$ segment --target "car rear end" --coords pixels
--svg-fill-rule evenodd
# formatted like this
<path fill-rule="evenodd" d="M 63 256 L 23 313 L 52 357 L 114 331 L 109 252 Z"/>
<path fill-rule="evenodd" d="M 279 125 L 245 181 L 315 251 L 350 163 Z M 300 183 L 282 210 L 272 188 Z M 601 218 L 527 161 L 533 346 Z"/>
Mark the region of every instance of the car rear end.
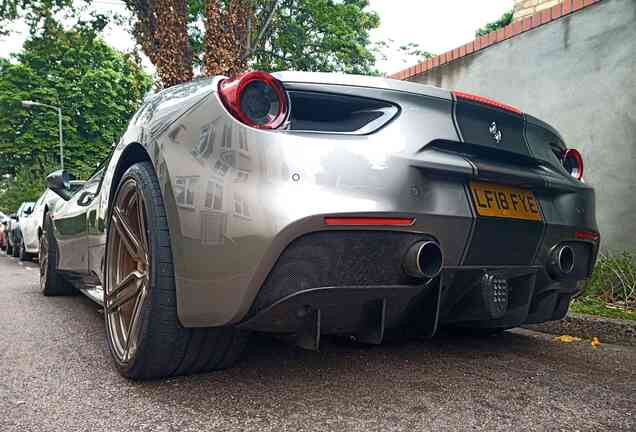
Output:
<path fill-rule="evenodd" d="M 391 80 L 323 74 L 281 73 L 266 85 L 280 86 L 282 93 L 272 90 L 262 106 L 270 106 L 274 113 L 248 125 L 234 110 L 242 110 L 235 96 L 225 97 L 222 82 L 217 96 L 250 144 L 263 150 L 261 169 L 281 172 L 253 186 L 267 209 L 267 222 L 260 232 L 264 240 L 244 285 L 234 287 L 234 322 L 245 329 L 296 334 L 300 345 L 316 349 L 321 333 L 349 333 L 368 343 L 380 343 L 386 329 L 405 326 L 430 337 L 442 326 L 500 329 L 563 318 L 579 281 L 591 275 L 600 240 L 594 215 L 594 190 L 583 182 L 580 154 L 569 150 L 560 135 L 551 126 L 510 106 L 473 95 Z M 266 125 L 284 108 L 285 121 L 270 128 Z M 249 106 L 243 99 L 248 118 L 260 101 Z"/>

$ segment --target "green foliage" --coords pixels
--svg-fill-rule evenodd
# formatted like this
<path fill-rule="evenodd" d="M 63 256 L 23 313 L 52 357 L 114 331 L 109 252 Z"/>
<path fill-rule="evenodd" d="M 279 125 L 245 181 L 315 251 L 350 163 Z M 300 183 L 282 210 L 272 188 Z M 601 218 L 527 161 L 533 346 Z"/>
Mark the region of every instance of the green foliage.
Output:
<path fill-rule="evenodd" d="M 151 80 L 131 58 L 111 48 L 98 38 L 93 26 L 80 26 L 70 32 L 49 21 L 41 36 L 31 38 L 25 44 L 22 52 L 14 56 L 14 62 L 0 61 L 0 176 L 4 181 L 4 188 L 0 195 L 0 206 L 9 210 L 13 197 L 31 194 L 30 185 L 38 182 L 42 191 L 41 181 L 52 167 L 56 166 L 59 156 L 58 119 L 56 110 L 39 107 L 23 108 L 21 100 L 31 100 L 61 107 L 63 112 L 65 168 L 78 177 L 86 177 L 108 153 L 112 144 L 116 142 L 151 85 Z M 22 184 L 30 175 L 40 180 Z"/>
<path fill-rule="evenodd" d="M 282 0 L 271 25 L 270 31 L 263 48 L 257 51 L 249 64 L 254 68 L 268 71 L 287 70 L 334 72 L 341 72 L 357 74 L 369 74 L 376 73 L 373 67 L 375 60 L 374 54 L 370 49 L 369 31 L 379 26 L 379 16 L 374 12 L 366 10 L 368 6 L 368 0 Z"/>
<path fill-rule="evenodd" d="M 29 26 L 33 34 L 37 28 L 44 21 L 51 18 L 52 16 L 61 11 L 67 11 L 71 9 L 73 5 L 73 0 L 1 0 L 0 5 L 0 36 L 8 35 L 7 24 L 18 19 L 23 19 Z"/>
<path fill-rule="evenodd" d="M 512 22 L 513 15 L 513 11 L 511 10 L 504 13 L 498 20 L 488 23 L 483 27 L 479 29 L 475 32 L 475 37 L 483 36 L 506 26 Z"/>
<path fill-rule="evenodd" d="M 597 298 L 591 297 L 582 297 L 573 301 L 570 307 L 571 312 L 590 315 L 600 316 L 617 319 L 632 320 L 636 321 L 636 310 L 631 310 L 619 307 L 609 305 Z"/>
<path fill-rule="evenodd" d="M 259 48 L 252 53 L 248 60 L 251 68 L 268 71 L 290 70 L 330 72 L 334 71 L 361 74 L 377 74 L 373 67 L 375 60 L 374 51 L 370 48 L 369 31 L 379 26 L 379 16 L 374 12 L 367 10 L 369 4 L 368 0 L 280 0 L 276 12 Z M 204 17 L 205 0 L 188 0 L 189 39 L 194 55 L 195 66 L 202 66 L 204 51 L 202 21 Z M 269 2 L 255 0 L 254 5 L 257 10 Z M 221 7 L 226 7 L 225 3 L 221 1 Z"/>
<path fill-rule="evenodd" d="M 15 211 L 23 201 L 36 201 L 46 187 L 45 182 L 45 178 L 42 173 L 42 168 L 35 166 L 26 166 L 21 169 L 15 177 L 5 178 L 0 181 L 0 211 L 8 214 Z M 56 169 L 55 165 L 50 165 L 44 170 L 52 171 Z"/>
<path fill-rule="evenodd" d="M 377 58 L 384 60 L 394 57 L 402 58 L 405 64 L 409 64 L 420 63 L 434 56 L 432 53 L 421 48 L 419 44 L 412 42 L 406 44 L 398 45 L 396 44 L 395 40 L 389 38 L 388 40 L 379 41 L 374 44 L 373 50 L 376 54 Z"/>
<path fill-rule="evenodd" d="M 586 283 L 583 297 L 597 299 L 605 303 L 619 305 L 625 308 L 632 308 L 636 307 L 636 262 L 634 254 L 629 252 L 625 252 L 618 254 L 599 255 L 595 268 L 591 277 Z"/>

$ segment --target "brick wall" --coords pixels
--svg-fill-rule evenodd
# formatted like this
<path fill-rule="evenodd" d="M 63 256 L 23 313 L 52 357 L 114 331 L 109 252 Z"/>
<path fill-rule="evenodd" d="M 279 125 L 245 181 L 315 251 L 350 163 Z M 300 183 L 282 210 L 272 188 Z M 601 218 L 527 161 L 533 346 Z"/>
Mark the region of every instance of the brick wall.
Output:
<path fill-rule="evenodd" d="M 553 7 L 557 5 L 563 1 L 561 0 L 514 0 L 513 18 L 514 20 L 526 17 L 531 16 L 536 13 Z"/>

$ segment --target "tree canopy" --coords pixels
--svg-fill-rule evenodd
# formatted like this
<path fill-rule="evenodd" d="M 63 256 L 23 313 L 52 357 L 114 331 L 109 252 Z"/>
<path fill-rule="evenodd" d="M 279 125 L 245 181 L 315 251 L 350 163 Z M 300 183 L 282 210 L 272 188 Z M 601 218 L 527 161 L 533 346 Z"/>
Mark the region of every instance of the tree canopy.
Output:
<path fill-rule="evenodd" d="M 0 187 L 0 209 L 13 209 L 20 200 L 33 199 L 35 191 L 43 189 L 46 174 L 57 167 L 59 158 L 58 119 L 56 110 L 39 107 L 24 108 L 21 104 L 21 100 L 32 100 L 62 108 L 64 138 L 65 168 L 78 177 L 86 177 L 108 153 L 112 144 L 116 142 L 152 84 L 150 78 L 131 57 L 113 49 L 100 39 L 91 27 L 80 27 L 70 31 L 63 30 L 58 24 L 49 21 L 47 27 L 40 36 L 30 38 L 10 63 L 6 58 L 0 61 L 0 174 L 3 183 Z M 15 193 L 15 188 L 24 189 L 24 193 Z"/>
<path fill-rule="evenodd" d="M 375 56 L 370 49 L 369 31 L 379 26 L 379 16 L 374 12 L 367 11 L 368 0 L 283 0 L 272 22 L 270 31 L 263 46 L 254 53 L 254 68 L 271 71 L 288 69 L 305 71 L 340 72 L 359 74 L 369 74 L 374 73 Z"/>
<path fill-rule="evenodd" d="M 163 86 L 167 87 L 190 80 L 195 73 L 232 75 L 253 67 L 268 71 L 287 69 L 311 71 L 338 71 L 362 74 L 378 73 L 374 70 L 375 56 L 369 40 L 369 31 L 379 26 L 379 16 L 369 9 L 369 0 L 122 0 L 134 17 L 128 24 L 130 32 L 156 68 Z M 44 20 L 50 19 L 52 13 L 62 11 L 71 15 L 80 15 L 70 0 L 5 0 L 8 6 L 0 9 L 0 24 L 21 16 L 27 19 L 33 33 L 38 34 Z M 92 22 L 104 27 L 106 16 L 95 16 Z"/>

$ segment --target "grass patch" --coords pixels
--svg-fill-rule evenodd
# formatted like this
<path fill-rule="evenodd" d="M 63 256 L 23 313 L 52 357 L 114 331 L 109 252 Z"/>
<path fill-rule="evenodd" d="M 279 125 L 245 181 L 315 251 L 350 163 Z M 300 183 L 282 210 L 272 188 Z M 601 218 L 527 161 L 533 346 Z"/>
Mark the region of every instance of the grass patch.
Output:
<path fill-rule="evenodd" d="M 570 307 L 571 312 L 636 321 L 636 256 L 632 253 L 626 251 L 618 254 L 599 254 L 594 270 L 590 278 L 582 283 L 583 292 L 581 296 L 573 301 Z"/>
<path fill-rule="evenodd" d="M 584 298 L 579 298 L 573 301 L 570 306 L 570 311 L 575 313 L 599 316 L 610 318 L 629 320 L 636 321 L 636 310 L 625 309 L 620 307 L 610 306 L 605 303 L 600 299 L 592 297 L 582 297 Z"/>

